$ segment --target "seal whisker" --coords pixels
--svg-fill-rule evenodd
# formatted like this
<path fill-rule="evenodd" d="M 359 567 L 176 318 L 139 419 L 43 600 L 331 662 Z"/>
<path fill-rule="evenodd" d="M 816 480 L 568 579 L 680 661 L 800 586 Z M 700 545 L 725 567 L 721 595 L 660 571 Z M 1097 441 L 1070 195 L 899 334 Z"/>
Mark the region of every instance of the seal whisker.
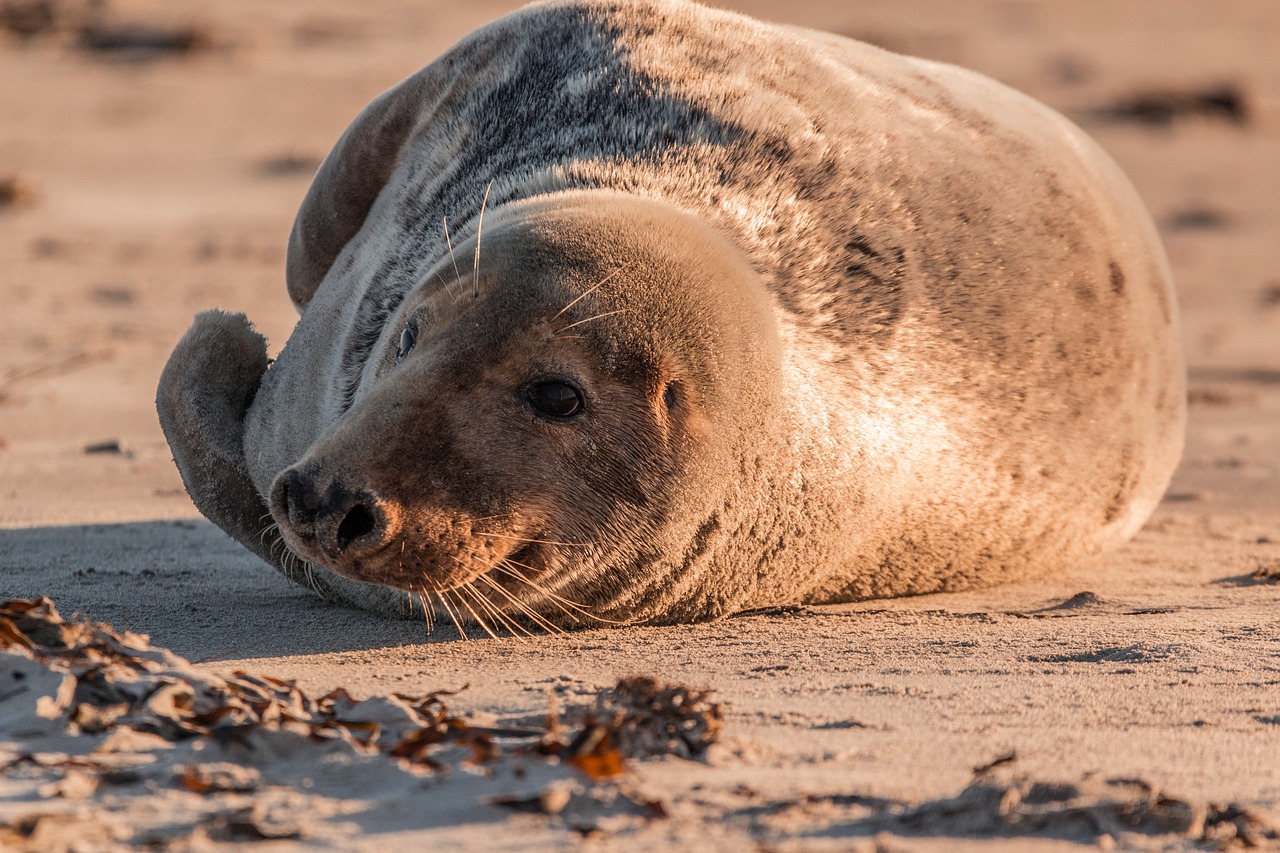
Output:
<path fill-rule="evenodd" d="M 259 542 L 265 547 L 273 547 L 281 541 L 278 532 L 278 524 L 272 522 L 263 527 L 258 536 Z M 273 532 L 274 530 L 278 535 L 272 541 L 268 542 L 267 538 L 268 534 Z M 266 517 L 270 517 L 269 513 Z"/>
<path fill-rule="evenodd" d="M 560 333 L 579 325 L 609 316 L 628 312 L 628 309 L 619 309 L 607 312 L 604 312 L 582 320 L 580 320 L 553 331 L 553 335 L 558 337 Z"/>
<path fill-rule="evenodd" d="M 486 604 L 493 614 L 507 625 L 513 636 L 523 640 L 517 632 L 521 632 L 530 639 L 534 636 L 533 632 L 523 625 L 514 617 L 504 612 L 501 606 L 486 595 L 481 595 L 477 589 L 477 599 Z M 483 580 L 490 588 L 494 589 L 510 598 L 510 595 L 485 574 L 478 576 L 476 580 Z"/>
<path fill-rule="evenodd" d="M 477 242 L 473 265 L 473 300 L 478 297 L 478 275 L 481 247 L 481 241 L 485 209 L 487 205 L 487 200 L 494 181 L 491 179 L 485 191 L 483 198 L 478 218 L 477 231 Z"/>
<path fill-rule="evenodd" d="M 495 620 L 495 627 L 499 627 L 506 631 L 509 636 L 522 642 L 524 641 L 524 637 L 517 633 L 513 627 L 515 623 L 491 602 L 488 598 L 472 587 L 468 587 L 469 594 L 475 604 Z"/>
<path fill-rule="evenodd" d="M 511 517 L 515 515 L 515 512 L 507 512 L 494 515 L 481 517 L 474 517 L 469 520 L 473 523 L 478 521 L 489 520 Z"/>
<path fill-rule="evenodd" d="M 517 579 L 526 584 L 558 606 L 562 604 L 573 609 L 580 615 L 602 623 L 617 625 L 629 624 L 623 621 L 614 620 L 592 613 L 584 604 L 574 601 L 549 590 L 539 583 L 518 570 L 514 566 L 520 566 L 534 572 L 534 568 L 505 557 L 498 567 Z"/>
<path fill-rule="evenodd" d="M 425 585 L 419 585 L 416 595 L 421 606 L 424 612 L 424 619 L 428 636 L 433 633 L 434 627 L 432 614 L 433 612 L 433 606 L 430 602 L 430 594 L 425 587 Z M 412 595 L 416 594 L 411 592 Z"/>
<path fill-rule="evenodd" d="M 562 629 L 547 620 L 487 575 L 480 575 L 477 579 L 483 579 L 488 585 L 499 593 L 521 612 L 550 633 L 565 633 Z M 499 565 L 494 567 L 501 570 L 503 566 Z"/>
<path fill-rule="evenodd" d="M 525 637 L 533 638 L 532 632 L 522 626 L 512 617 L 506 613 L 485 595 L 473 587 L 468 587 L 474 601 L 502 624 L 511 636 L 520 642 L 524 642 Z M 484 575 L 479 575 L 476 580 L 485 580 L 490 586 L 494 586 L 493 581 Z"/>
<path fill-rule="evenodd" d="M 539 585 L 520 574 L 508 566 L 500 564 L 493 568 L 529 586 L 544 597 L 548 603 L 567 616 L 577 622 L 581 621 L 579 614 L 569 609 L 547 592 Z"/>
<path fill-rule="evenodd" d="M 465 608 L 471 615 L 474 622 L 480 626 L 492 639 L 498 639 L 497 635 L 492 631 L 488 625 L 471 606 L 464 595 L 465 592 L 472 600 L 480 601 L 474 589 L 470 587 L 468 582 L 453 589 L 456 604 L 461 608 Z M 453 555 L 449 555 L 454 562 L 465 566 L 462 560 Z"/>
<path fill-rule="evenodd" d="M 589 542 L 576 543 L 550 540 L 544 540 L 521 537 L 513 535 L 482 531 L 474 531 L 477 535 L 508 539 L 519 542 L 534 544 L 545 544 L 574 547 L 587 547 L 593 544 Z"/>
<path fill-rule="evenodd" d="M 455 273 L 455 278 L 460 279 L 460 274 L 451 240 L 447 223 L 447 215 L 443 215 L 442 220 L 444 234 L 449 253 Z"/>
<path fill-rule="evenodd" d="M 504 624 L 511 621 L 502 613 L 500 609 L 484 596 L 480 595 L 478 591 L 468 586 L 473 581 L 456 589 L 461 590 L 467 590 L 478 603 L 487 607 L 489 611 L 497 616 Z M 456 563 L 466 568 L 465 562 L 456 556 L 450 555 L 451 559 Z M 493 586 L 492 581 L 481 574 L 476 578 L 483 578 Z M 513 636 L 517 636 L 514 631 L 508 627 Z M 501 592 L 506 593 L 499 587 L 495 587 Z M 532 633 L 526 631 L 531 638 Z"/>
<path fill-rule="evenodd" d="M 474 593 L 469 586 L 462 586 L 454 589 L 455 601 L 471 615 L 474 622 L 487 634 L 493 639 L 500 639 L 497 635 L 472 607 L 467 598 L 474 598 Z"/>
<path fill-rule="evenodd" d="M 448 590 L 438 590 L 436 594 L 438 599 L 453 623 L 461 638 L 465 640 L 469 638 L 463 629 L 461 623 L 448 603 L 446 596 Z"/>
<path fill-rule="evenodd" d="M 553 322 L 567 311 L 578 302 L 592 293 L 628 267 L 619 267 L 592 286 L 577 296 L 567 304 L 547 322 Z"/>
<path fill-rule="evenodd" d="M 304 560 L 291 552 L 291 556 L 294 562 L 301 565 L 301 569 L 309 587 L 318 594 L 325 596 L 315 576 L 313 564 L 310 561 Z"/>

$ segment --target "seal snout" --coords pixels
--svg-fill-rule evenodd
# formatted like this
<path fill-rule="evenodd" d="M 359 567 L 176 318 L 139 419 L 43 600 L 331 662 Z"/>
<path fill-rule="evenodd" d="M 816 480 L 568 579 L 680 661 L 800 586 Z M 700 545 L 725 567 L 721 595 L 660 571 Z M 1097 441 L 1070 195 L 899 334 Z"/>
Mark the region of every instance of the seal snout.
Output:
<path fill-rule="evenodd" d="M 295 467 L 286 470 L 278 476 L 272 488 L 271 510 L 276 519 L 307 551 L 318 551 L 331 558 L 357 559 L 375 551 L 388 542 L 392 533 L 382 502 L 367 491 L 349 488 L 336 477 L 323 487 L 315 475 L 306 469 Z"/>

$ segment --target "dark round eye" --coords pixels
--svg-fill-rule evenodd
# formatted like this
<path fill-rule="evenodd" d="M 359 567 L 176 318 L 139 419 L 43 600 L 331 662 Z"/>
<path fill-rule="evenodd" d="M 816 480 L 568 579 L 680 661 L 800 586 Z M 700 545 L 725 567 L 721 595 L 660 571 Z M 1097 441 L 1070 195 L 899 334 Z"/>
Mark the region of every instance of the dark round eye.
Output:
<path fill-rule="evenodd" d="M 546 381 L 533 385 L 528 392 L 529 402 L 539 414 L 559 418 L 567 418 L 582 412 L 584 401 L 581 392 L 571 385 L 558 381 Z"/>
<path fill-rule="evenodd" d="M 395 363 L 399 364 L 408 356 L 415 346 L 417 337 L 417 332 L 415 324 L 411 322 L 405 326 L 400 337 L 397 351 L 395 357 Z"/>

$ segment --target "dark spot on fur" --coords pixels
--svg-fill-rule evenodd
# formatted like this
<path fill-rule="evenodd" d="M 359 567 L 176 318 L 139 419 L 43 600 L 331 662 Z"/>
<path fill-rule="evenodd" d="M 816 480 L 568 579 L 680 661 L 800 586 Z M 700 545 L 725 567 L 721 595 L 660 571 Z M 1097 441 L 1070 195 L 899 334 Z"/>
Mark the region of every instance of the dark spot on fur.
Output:
<path fill-rule="evenodd" d="M 709 548 L 711 539 L 714 533 L 720 528 L 721 524 L 718 512 L 714 512 L 700 527 L 694 537 L 691 559 L 704 552 Z"/>
<path fill-rule="evenodd" d="M 1080 302 L 1089 305 L 1097 302 L 1098 296 L 1096 288 L 1096 283 L 1093 277 L 1072 273 L 1070 277 L 1070 285 L 1075 295 Z"/>
<path fill-rule="evenodd" d="M 1119 296 L 1124 294 L 1126 279 L 1123 271 L 1119 265 L 1114 260 L 1109 263 L 1110 279 L 1110 283 L 1113 293 Z"/>
<path fill-rule="evenodd" d="M 785 137 L 777 136 L 771 136 L 764 139 L 759 140 L 759 148 L 762 155 L 779 166 L 785 166 L 793 158 L 793 149 L 789 141 Z"/>
<path fill-rule="evenodd" d="M 845 250 L 850 254 L 861 254 L 878 260 L 881 256 L 863 236 L 859 235 L 855 235 L 848 240 L 845 245 Z M 900 254 L 902 250 L 896 250 Z"/>
<path fill-rule="evenodd" d="M 1140 480 L 1140 473 L 1137 468 L 1133 447 L 1126 446 L 1121 451 L 1118 465 L 1120 473 L 1115 490 L 1107 504 L 1104 510 L 1104 523 L 1108 524 L 1118 519 L 1131 500 Z"/>

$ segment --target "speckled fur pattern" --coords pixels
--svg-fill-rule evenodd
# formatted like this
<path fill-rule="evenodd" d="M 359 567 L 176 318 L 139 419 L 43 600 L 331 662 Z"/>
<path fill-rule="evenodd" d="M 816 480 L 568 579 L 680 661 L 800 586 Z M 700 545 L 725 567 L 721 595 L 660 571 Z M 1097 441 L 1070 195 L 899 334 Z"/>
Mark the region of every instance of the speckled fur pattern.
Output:
<path fill-rule="evenodd" d="M 533 5 L 483 28 L 368 106 L 327 158 L 298 216 L 289 250 L 289 291 L 302 316 L 280 358 L 264 374 L 260 358 L 228 380 L 217 347 L 254 348 L 255 334 L 241 317 L 203 314 L 167 366 L 158 397 L 161 417 L 189 491 L 203 512 L 265 559 L 330 596 L 397 616 L 413 610 L 411 595 L 287 559 L 273 541 L 267 502 L 274 480 L 379 397 L 381 354 L 400 332 L 405 300 L 439 285 L 456 260 L 467 274 L 485 206 L 485 240 L 524 203 L 626 193 L 696 219 L 750 266 L 752 292 L 768 306 L 781 355 L 767 374 L 769 407 L 737 413 L 758 440 L 711 484 L 699 482 L 695 517 L 652 524 L 591 556 L 558 576 L 556 590 L 620 621 L 705 619 L 750 607 L 913 594 L 993 583 L 1070 564 L 1131 537 L 1159 501 L 1180 455 L 1185 421 L 1184 373 L 1170 276 L 1150 218 L 1119 169 L 1079 130 L 1047 107 L 971 71 L 894 54 L 837 36 L 774 25 L 676 0 L 570 2 Z M 214 387 L 245 406 L 202 414 L 200 394 Z M 497 241 L 490 262 L 519 272 Z M 245 507 L 243 494 L 256 492 L 265 502 Z"/>

